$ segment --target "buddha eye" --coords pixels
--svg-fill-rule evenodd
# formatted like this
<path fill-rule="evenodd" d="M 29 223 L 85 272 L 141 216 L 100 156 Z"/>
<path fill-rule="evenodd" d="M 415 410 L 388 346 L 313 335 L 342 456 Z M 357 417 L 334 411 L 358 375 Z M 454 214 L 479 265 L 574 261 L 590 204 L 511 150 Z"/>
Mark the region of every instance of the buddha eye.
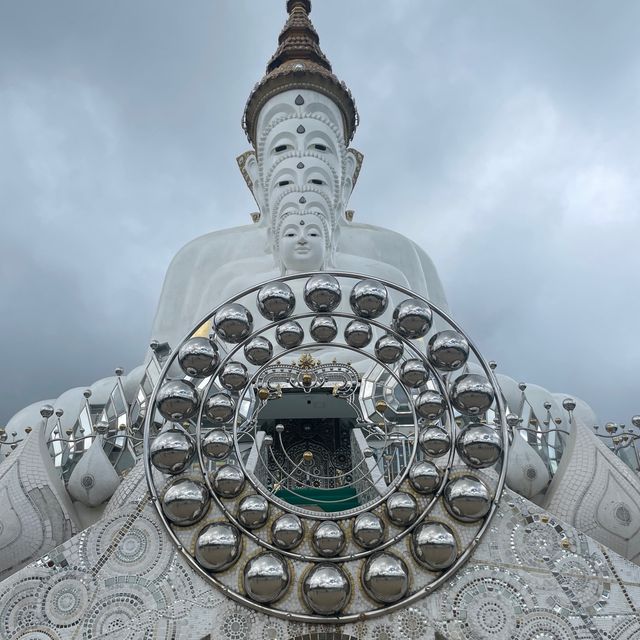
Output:
<path fill-rule="evenodd" d="M 288 144 L 281 144 L 283 145 L 279 145 L 274 148 L 274 153 L 282 153 L 292 148 L 292 146 Z"/>
<path fill-rule="evenodd" d="M 323 180 L 319 179 L 311 179 L 308 181 L 312 184 L 317 185 L 324 185 L 325 183 Z"/>
<path fill-rule="evenodd" d="M 283 180 L 277 183 L 279 187 L 284 187 L 293 183 L 292 182 L 291 180 Z"/>
<path fill-rule="evenodd" d="M 326 145 L 321 144 L 317 143 L 319 144 L 314 144 L 313 147 L 315 149 L 322 152 L 326 152 L 327 150 L 327 149 Z"/>

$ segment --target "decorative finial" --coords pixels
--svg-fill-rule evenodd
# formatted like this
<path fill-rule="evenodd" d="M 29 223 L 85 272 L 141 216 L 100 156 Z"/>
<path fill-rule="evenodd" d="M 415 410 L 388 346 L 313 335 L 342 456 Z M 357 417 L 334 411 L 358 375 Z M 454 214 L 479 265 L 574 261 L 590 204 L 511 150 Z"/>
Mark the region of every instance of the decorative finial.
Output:
<path fill-rule="evenodd" d="M 331 63 L 320 48 L 319 37 L 309 17 L 311 10 L 311 0 L 288 0 L 286 5 L 288 14 L 288 18 L 278 38 L 278 48 L 267 64 L 266 74 L 253 90 L 246 105 L 243 120 L 243 126 L 250 141 L 256 146 L 256 125 L 259 112 L 268 100 L 279 93 L 292 89 L 317 91 L 327 96 L 339 107 L 343 117 L 345 141 L 349 142 L 352 138 L 358 123 L 358 117 L 355 103 L 348 88 L 333 74 Z M 304 98 L 299 94 L 294 102 L 299 106 L 304 104 Z"/>

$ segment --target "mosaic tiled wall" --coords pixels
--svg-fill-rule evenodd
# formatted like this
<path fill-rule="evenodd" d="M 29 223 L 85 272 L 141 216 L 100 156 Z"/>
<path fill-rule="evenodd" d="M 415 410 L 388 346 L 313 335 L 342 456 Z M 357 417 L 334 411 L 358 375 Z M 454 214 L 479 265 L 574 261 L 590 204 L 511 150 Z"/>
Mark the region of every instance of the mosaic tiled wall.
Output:
<path fill-rule="evenodd" d="M 444 587 L 418 604 L 386 617 L 342 627 L 303 625 L 265 616 L 236 605 L 195 574 L 182 559 L 169 540 L 146 493 L 146 485 L 140 469 L 135 469 L 114 497 L 102 521 L 63 544 L 50 554 L 0 583 L 0 639 L 7 640 L 127 639 L 154 638 L 241 640 L 327 639 L 344 636 L 361 640 L 473 639 L 512 640 L 634 640 L 640 637 L 640 568 L 563 524 L 519 496 L 507 491 L 490 529 L 470 562 Z"/>

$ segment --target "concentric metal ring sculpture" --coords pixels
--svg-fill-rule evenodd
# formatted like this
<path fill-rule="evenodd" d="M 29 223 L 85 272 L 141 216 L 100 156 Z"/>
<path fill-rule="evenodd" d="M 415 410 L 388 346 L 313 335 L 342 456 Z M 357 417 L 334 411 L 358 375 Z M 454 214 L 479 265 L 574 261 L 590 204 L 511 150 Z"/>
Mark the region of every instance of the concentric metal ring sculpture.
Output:
<path fill-rule="evenodd" d="M 304 622 L 348 622 L 382 615 L 432 593 L 467 561 L 489 524 L 504 486 L 508 435 L 504 404 L 491 368 L 453 320 L 427 300 L 402 287 L 355 273 L 323 272 L 289 276 L 247 289 L 210 312 L 169 357 L 150 401 L 145 423 L 145 464 L 150 493 L 169 534 L 196 571 L 232 599 L 267 614 Z M 350 445 L 328 455 L 343 459 L 343 468 L 321 466 L 312 448 L 292 446 L 286 438 L 301 409 L 292 410 L 294 399 L 322 398 L 326 405 L 347 407 L 341 433 Z M 202 338 L 202 326 L 211 326 L 209 338 Z M 313 411 L 305 419 L 313 432 Z"/>

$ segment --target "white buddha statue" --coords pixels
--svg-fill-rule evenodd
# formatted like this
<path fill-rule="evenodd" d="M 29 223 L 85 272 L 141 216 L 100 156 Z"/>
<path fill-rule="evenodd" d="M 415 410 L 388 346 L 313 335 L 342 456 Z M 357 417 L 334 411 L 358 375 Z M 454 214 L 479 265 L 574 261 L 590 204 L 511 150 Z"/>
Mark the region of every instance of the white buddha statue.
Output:
<path fill-rule="evenodd" d="M 194 240 L 179 251 L 168 268 L 151 335 L 153 339 L 175 346 L 207 313 L 232 295 L 261 282 L 283 274 L 316 270 L 339 270 L 363 273 L 405 286 L 425 296 L 441 308 L 447 309 L 446 297 L 434 265 L 422 249 L 400 234 L 373 226 L 354 223 L 347 206 L 361 167 L 363 155 L 348 146 L 357 125 L 356 107 L 350 93 L 331 71 L 331 66 L 319 47 L 317 35 L 308 17 L 308 3 L 304 0 L 289 0 L 289 19 L 280 36 L 278 49 L 267 66 L 267 73 L 251 94 L 245 111 L 244 127 L 254 148 L 238 157 L 239 166 L 259 208 L 254 224 L 211 233 Z"/>

